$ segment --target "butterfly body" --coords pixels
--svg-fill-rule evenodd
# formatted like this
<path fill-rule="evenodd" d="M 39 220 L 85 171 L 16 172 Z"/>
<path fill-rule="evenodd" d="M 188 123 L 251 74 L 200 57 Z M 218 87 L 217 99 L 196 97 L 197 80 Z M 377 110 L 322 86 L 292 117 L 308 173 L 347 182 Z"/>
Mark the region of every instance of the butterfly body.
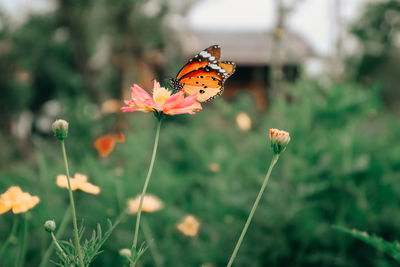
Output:
<path fill-rule="evenodd" d="M 228 61 L 219 61 L 220 57 L 220 48 L 218 45 L 214 45 L 207 48 L 199 53 L 191 59 L 189 61 L 186 65 L 184 65 L 175 78 L 170 79 L 170 81 L 175 90 L 182 90 L 188 95 L 192 95 L 196 94 L 197 98 L 197 101 L 202 102 L 210 101 L 223 92 L 224 81 L 234 73 L 236 65 L 232 62 Z"/>

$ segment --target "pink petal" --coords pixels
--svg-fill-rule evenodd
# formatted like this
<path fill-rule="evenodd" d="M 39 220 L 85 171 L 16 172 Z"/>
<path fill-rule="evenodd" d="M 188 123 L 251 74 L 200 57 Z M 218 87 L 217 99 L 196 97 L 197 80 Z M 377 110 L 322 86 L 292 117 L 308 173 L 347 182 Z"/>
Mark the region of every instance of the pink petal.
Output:
<path fill-rule="evenodd" d="M 184 93 L 181 91 L 177 93 L 172 95 L 165 103 L 163 107 L 163 109 L 169 109 L 174 108 L 179 105 L 184 101 Z"/>
<path fill-rule="evenodd" d="M 124 112 L 135 111 L 139 109 L 138 107 L 123 107 L 120 109 Z"/>
<path fill-rule="evenodd" d="M 131 87 L 131 100 L 137 104 L 138 105 L 142 105 L 145 103 L 148 105 L 154 106 L 155 104 L 155 103 L 151 95 L 146 92 L 145 90 L 138 86 L 135 83 L 133 87 Z"/>
<path fill-rule="evenodd" d="M 154 80 L 153 91 L 160 88 L 160 83 L 158 81 Z"/>
<path fill-rule="evenodd" d="M 195 111 L 197 111 L 202 109 L 201 105 L 199 102 L 196 102 L 192 103 L 192 105 L 184 107 L 183 106 L 179 107 L 178 107 L 164 111 L 164 113 L 171 115 L 181 114 L 186 113 L 191 114 L 195 114 L 194 110 Z"/>
<path fill-rule="evenodd" d="M 186 97 L 184 100 L 179 106 L 181 108 L 187 107 L 192 105 L 196 102 L 197 96 L 198 95 L 193 95 Z M 200 106 L 201 108 L 201 105 Z"/>

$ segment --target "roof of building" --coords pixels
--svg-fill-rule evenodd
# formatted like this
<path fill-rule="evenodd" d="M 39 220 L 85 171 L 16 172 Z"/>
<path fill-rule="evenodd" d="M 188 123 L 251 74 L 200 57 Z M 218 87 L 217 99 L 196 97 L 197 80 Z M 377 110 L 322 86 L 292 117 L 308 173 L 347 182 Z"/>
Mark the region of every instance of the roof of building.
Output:
<path fill-rule="evenodd" d="M 305 59 L 316 55 L 310 45 L 302 38 L 297 34 L 289 32 L 280 32 L 280 37 L 279 49 L 273 49 L 273 32 L 238 32 L 232 31 L 230 32 L 192 31 L 189 36 L 185 32 L 185 37 L 181 39 L 183 50 L 185 57 L 190 58 L 201 50 L 206 48 L 212 45 L 217 44 L 221 46 L 222 60 L 234 61 L 239 65 L 269 65 L 273 59 L 273 56 L 277 56 L 277 60 L 283 64 L 297 64 Z"/>

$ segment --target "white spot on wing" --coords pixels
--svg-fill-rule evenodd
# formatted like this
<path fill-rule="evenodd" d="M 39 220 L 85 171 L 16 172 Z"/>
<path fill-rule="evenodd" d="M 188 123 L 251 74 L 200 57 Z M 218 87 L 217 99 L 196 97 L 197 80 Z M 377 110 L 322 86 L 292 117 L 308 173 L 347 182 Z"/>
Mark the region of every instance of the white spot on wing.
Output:
<path fill-rule="evenodd" d="M 198 54 L 204 58 L 207 58 L 211 56 L 211 54 L 205 51 L 202 51 Z"/>
<path fill-rule="evenodd" d="M 217 66 L 219 65 L 213 64 L 209 64 L 208 66 L 213 69 L 216 70 L 221 70 L 221 67 Z"/>

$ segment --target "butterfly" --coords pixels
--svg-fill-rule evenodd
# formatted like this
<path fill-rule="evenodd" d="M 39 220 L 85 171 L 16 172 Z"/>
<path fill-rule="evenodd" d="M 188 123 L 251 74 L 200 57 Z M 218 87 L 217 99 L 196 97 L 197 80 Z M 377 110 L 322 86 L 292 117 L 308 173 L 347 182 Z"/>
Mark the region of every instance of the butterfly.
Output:
<path fill-rule="evenodd" d="M 224 83 L 235 71 L 236 63 L 229 61 L 220 61 L 221 49 L 219 45 L 214 45 L 207 48 L 199 53 L 191 59 L 189 61 L 186 65 L 184 65 L 175 78 L 170 79 L 171 84 L 175 90 L 182 91 L 188 95 L 197 95 L 197 101 L 202 102 L 209 101 L 222 94 L 224 87 Z"/>

